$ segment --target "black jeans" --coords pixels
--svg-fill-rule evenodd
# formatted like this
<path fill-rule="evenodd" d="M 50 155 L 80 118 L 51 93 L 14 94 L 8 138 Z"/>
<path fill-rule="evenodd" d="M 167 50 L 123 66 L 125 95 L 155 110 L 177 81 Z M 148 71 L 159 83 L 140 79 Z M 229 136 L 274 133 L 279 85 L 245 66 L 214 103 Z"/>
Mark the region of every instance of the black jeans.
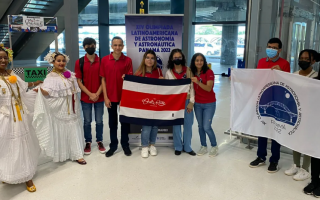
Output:
<path fill-rule="evenodd" d="M 320 173 L 320 159 L 312 157 L 311 158 L 311 180 L 314 185 L 319 186 L 320 186 L 320 177 L 319 179 Z"/>
<path fill-rule="evenodd" d="M 119 102 L 111 102 L 111 108 L 108 108 L 109 119 L 110 137 L 111 142 L 110 145 L 110 149 L 114 150 L 115 151 L 118 147 L 118 140 L 117 136 L 118 122 L 118 108 Z M 121 123 L 121 142 L 122 148 L 128 148 L 129 146 L 129 139 L 128 135 L 130 130 L 130 124 L 126 123 Z"/>

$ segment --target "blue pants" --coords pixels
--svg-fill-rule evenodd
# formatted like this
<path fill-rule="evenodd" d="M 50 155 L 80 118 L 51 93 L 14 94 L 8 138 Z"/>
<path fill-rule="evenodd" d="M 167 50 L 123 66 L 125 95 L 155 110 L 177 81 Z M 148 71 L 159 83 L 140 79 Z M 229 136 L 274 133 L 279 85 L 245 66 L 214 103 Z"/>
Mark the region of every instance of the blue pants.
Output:
<path fill-rule="evenodd" d="M 180 151 L 185 150 L 183 151 L 190 152 L 192 151 L 191 145 L 192 133 L 192 127 L 194 119 L 194 114 L 193 110 L 189 114 L 187 111 L 187 106 L 189 103 L 189 99 L 187 99 L 185 105 L 185 114 L 184 118 L 183 135 L 183 142 L 182 140 L 182 136 L 181 125 L 177 125 L 173 126 L 173 137 L 175 150 Z"/>
<path fill-rule="evenodd" d="M 267 152 L 267 145 L 268 139 L 263 137 L 258 137 L 258 147 L 257 156 L 262 159 L 265 160 L 266 160 Z M 273 140 L 272 139 L 271 149 L 272 155 L 269 160 L 269 162 L 278 163 L 278 162 L 280 158 L 280 151 L 281 145 L 277 142 Z"/>
<path fill-rule="evenodd" d="M 213 117 L 214 117 L 216 106 L 216 102 L 212 102 L 214 103 L 209 103 L 203 104 L 199 103 L 195 103 L 194 107 L 196 118 L 198 122 L 199 132 L 201 144 L 201 146 L 207 147 L 206 138 L 206 132 L 208 136 L 211 143 L 212 148 L 213 147 L 217 146 L 217 144 L 215 134 L 211 126 Z"/>
<path fill-rule="evenodd" d="M 104 106 L 104 102 L 92 103 L 86 103 L 82 101 L 81 102 L 84 120 L 84 132 L 85 140 L 86 144 L 88 142 L 92 143 L 92 132 L 91 126 L 92 118 L 92 107 L 94 107 L 94 111 L 96 124 L 96 141 L 99 142 L 103 141 L 103 122 Z"/>
<path fill-rule="evenodd" d="M 151 144 L 154 145 L 156 141 L 157 138 L 158 128 L 157 126 L 142 126 L 141 139 L 142 148 L 143 147 L 148 147 L 150 143 Z"/>

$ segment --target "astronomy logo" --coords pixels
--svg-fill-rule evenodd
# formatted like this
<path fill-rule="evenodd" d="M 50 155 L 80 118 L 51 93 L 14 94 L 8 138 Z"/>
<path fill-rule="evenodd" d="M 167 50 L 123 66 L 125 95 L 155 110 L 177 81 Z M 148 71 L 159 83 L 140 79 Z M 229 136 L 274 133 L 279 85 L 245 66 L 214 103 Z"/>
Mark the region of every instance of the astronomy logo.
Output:
<path fill-rule="evenodd" d="M 157 68 L 161 69 L 162 71 L 163 66 L 163 62 L 160 56 L 157 55 Z"/>
<path fill-rule="evenodd" d="M 283 133 L 287 133 L 291 135 L 297 130 L 300 124 L 301 120 L 301 109 L 299 99 L 297 95 L 291 87 L 281 82 L 274 81 L 276 82 L 271 82 L 264 86 L 259 95 L 257 100 L 256 109 L 256 115 L 263 125 L 270 124 L 274 125 L 274 130 L 280 134 Z"/>

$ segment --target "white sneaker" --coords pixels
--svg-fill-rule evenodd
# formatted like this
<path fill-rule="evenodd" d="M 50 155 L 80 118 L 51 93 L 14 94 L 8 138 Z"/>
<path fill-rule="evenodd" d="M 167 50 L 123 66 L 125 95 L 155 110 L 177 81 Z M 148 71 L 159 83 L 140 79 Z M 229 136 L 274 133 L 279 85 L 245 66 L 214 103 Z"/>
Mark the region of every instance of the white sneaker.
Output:
<path fill-rule="evenodd" d="M 292 164 L 291 168 L 287 170 L 285 170 L 285 174 L 289 176 L 293 176 L 293 175 L 297 174 L 297 173 L 299 169 L 300 168 L 296 167 L 296 164 Z"/>
<path fill-rule="evenodd" d="M 216 147 L 212 147 L 209 153 L 209 157 L 213 157 L 217 156 L 218 152 L 218 146 L 214 146 Z"/>
<path fill-rule="evenodd" d="M 201 146 L 200 150 L 196 153 L 198 154 L 196 155 L 201 156 L 207 153 L 208 151 L 207 152 L 207 147 L 203 146 Z"/>
<path fill-rule="evenodd" d="M 149 154 L 149 148 L 147 147 L 143 147 L 141 151 L 141 156 L 144 158 L 148 158 Z"/>
<path fill-rule="evenodd" d="M 293 179 L 297 181 L 303 181 L 311 177 L 309 171 L 308 173 L 305 169 L 301 168 L 299 169 L 297 174 L 293 176 Z"/>
<path fill-rule="evenodd" d="M 149 147 L 150 155 L 155 156 L 157 155 L 157 150 L 155 146 L 152 145 Z"/>

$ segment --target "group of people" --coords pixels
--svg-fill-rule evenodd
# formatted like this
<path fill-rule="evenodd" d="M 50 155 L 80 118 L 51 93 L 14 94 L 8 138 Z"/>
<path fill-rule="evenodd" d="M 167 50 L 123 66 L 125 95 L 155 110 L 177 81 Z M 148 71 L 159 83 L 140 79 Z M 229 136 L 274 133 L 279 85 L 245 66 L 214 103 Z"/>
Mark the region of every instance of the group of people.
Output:
<path fill-rule="evenodd" d="M 202 156 L 209 152 L 209 156 L 213 157 L 218 154 L 218 147 L 214 131 L 211 126 L 216 107 L 216 98 L 213 90 L 214 84 L 214 73 L 208 66 L 205 56 L 200 53 L 194 54 L 188 68 L 184 53 L 179 49 L 172 49 L 168 61 L 166 74 L 162 75 L 162 70 L 157 68 L 156 55 L 154 51 L 150 50 L 146 51 L 137 70 L 133 73 L 132 60 L 123 54 L 122 50 L 124 46 L 122 38 L 113 37 L 111 47 L 114 51 L 101 59 L 95 54 L 96 42 L 93 38 L 84 38 L 83 47 L 86 52 L 85 56 L 75 62 L 75 74 L 65 67 L 69 61 L 69 57 L 59 52 L 50 53 L 44 58 L 55 67 L 44 80 L 30 83 L 25 82 L 11 70 L 6 69 L 13 58 L 13 51 L 0 45 L 0 124 L 0 179 L 3 183 L 16 184 L 25 182 L 28 191 L 35 192 L 36 188 L 32 180 L 37 168 L 38 160 L 41 150 L 55 162 L 63 162 L 69 159 L 83 165 L 87 164 L 83 156 L 91 154 L 92 135 L 91 130 L 93 108 L 96 127 L 96 140 L 99 151 L 107 157 L 111 157 L 117 149 L 119 141 L 117 136 L 118 122 L 118 106 L 120 105 L 124 75 L 132 75 L 149 78 L 164 79 L 192 79 L 185 103 L 185 111 L 183 128 L 179 125 L 173 126 L 173 135 L 175 155 L 180 155 L 185 152 L 192 156 L 198 155 Z M 311 183 L 303 189 L 305 193 L 320 197 L 320 159 L 304 155 L 303 164 L 300 163 L 301 153 L 293 151 L 293 165 L 284 173 L 298 180 L 305 180 L 311 177 Z M 279 38 L 273 38 L 268 41 L 266 52 L 268 56 L 260 60 L 256 69 L 272 69 L 290 72 L 290 64 L 279 56 L 283 45 Z M 146 124 L 142 126 L 141 137 L 141 156 L 146 159 L 149 155 L 156 156 L 157 152 L 155 145 L 157 137 L 158 127 Z M 296 74 L 320 80 L 319 74 L 313 70 L 312 65 L 320 60 L 320 54 L 313 50 L 302 50 L 299 56 L 299 65 L 301 69 Z M 257 158 L 250 163 L 250 167 L 255 168 L 265 164 L 267 153 L 267 139 L 259 136 Z M 278 171 L 278 162 L 280 158 L 280 144 L 272 140 L 270 163 L 268 172 L 273 173 Z M 129 138 L 130 124 L 121 122 L 121 145 L 125 155 L 129 157 L 132 153 L 129 146 Z M 107 107 L 109 118 L 110 140 L 109 150 L 107 152 L 103 142 L 103 122 L 104 106 Z M 194 113 L 198 123 L 201 147 L 196 154 L 191 147 L 192 127 L 194 120 Z M 206 138 L 207 134 L 212 148 L 208 149 Z M 311 162 L 311 176 L 308 170 Z M 79 100 L 77 93 L 82 92 Z M 82 107 L 83 118 L 80 116 Z"/>
<path fill-rule="evenodd" d="M 96 125 L 96 141 L 100 152 L 105 153 L 106 157 L 111 157 L 117 149 L 119 141 L 117 136 L 118 122 L 118 107 L 121 100 L 123 81 L 124 75 L 132 75 L 149 78 L 164 79 L 192 79 L 185 104 L 185 119 L 182 132 L 181 124 L 173 127 L 173 136 L 175 151 L 175 155 L 180 155 L 183 151 L 193 156 L 208 154 L 206 139 L 206 133 L 209 137 L 211 145 L 208 156 L 217 156 L 218 148 L 214 132 L 211 126 L 216 106 L 215 94 L 213 90 L 214 80 L 214 72 L 208 67 L 205 56 L 197 52 L 192 58 L 190 67 L 187 67 L 185 56 L 180 49 L 174 49 L 170 54 L 167 73 L 163 76 L 161 69 L 157 68 L 156 55 L 154 51 L 150 50 L 146 51 L 136 72 L 133 72 L 132 62 L 130 58 L 124 55 L 122 51 L 124 46 L 122 38 L 114 36 L 111 47 L 114 51 L 101 59 L 95 54 L 96 42 L 93 38 L 84 38 L 83 47 L 86 52 L 85 56 L 75 62 L 75 74 L 66 68 L 69 58 L 66 54 L 58 52 L 49 53 L 44 59 L 53 65 L 53 70 L 46 77 L 43 82 L 39 81 L 29 83 L 25 82 L 11 70 L 6 68 L 13 58 L 13 51 L 0 45 L 0 121 L 3 125 L 0 129 L 0 180 L 6 184 L 16 184 L 26 182 L 28 192 L 35 192 L 36 188 L 32 180 L 37 168 L 38 160 L 41 150 L 47 156 L 52 158 L 54 162 L 63 162 L 69 159 L 83 165 L 87 164 L 83 156 L 91 154 L 92 135 L 91 131 L 92 115 L 93 108 Z M 141 156 L 146 159 L 149 155 L 156 156 L 157 152 L 155 145 L 157 137 L 158 127 L 146 125 L 142 126 L 141 139 Z M 125 155 L 129 157 L 132 153 L 129 146 L 129 138 L 130 124 L 121 122 L 121 145 Z M 197 154 L 191 148 L 192 126 L 194 119 L 194 112 L 198 121 L 201 147 Z M 107 152 L 103 142 L 103 124 L 104 104 L 107 108 L 109 116 L 110 140 L 109 150 Z M 82 107 L 83 118 L 80 116 Z M 81 92 L 80 100 L 77 94 Z"/>
<path fill-rule="evenodd" d="M 285 170 L 285 174 L 289 176 L 293 176 L 293 179 L 297 181 L 302 181 L 311 178 L 311 182 L 304 188 L 303 192 L 309 195 L 313 194 L 316 197 L 320 197 L 320 159 L 308 156 L 309 155 L 303 155 L 303 161 L 301 166 L 301 153 L 293 150 L 293 164 L 289 169 Z M 266 51 L 267 57 L 259 60 L 258 64 L 257 69 L 268 69 L 279 70 L 290 73 L 290 65 L 288 61 L 280 57 L 280 53 L 282 49 L 282 41 L 278 38 L 273 38 L 268 41 Z M 314 50 L 310 49 L 304 49 L 299 54 L 299 60 L 298 64 L 301 69 L 293 73 L 294 74 L 316 79 L 320 81 L 320 74 L 313 69 L 313 66 L 315 63 L 320 61 L 320 54 Z M 257 158 L 248 165 L 252 168 L 256 168 L 266 164 L 267 148 L 268 138 L 258 137 L 258 143 Z M 268 173 L 274 173 L 279 170 L 278 163 L 280 159 L 280 151 L 281 145 L 276 141 L 272 139 L 271 148 L 271 152 L 272 154 L 269 160 L 270 164 L 268 168 Z M 309 172 L 310 162 L 311 164 L 311 173 Z"/>

